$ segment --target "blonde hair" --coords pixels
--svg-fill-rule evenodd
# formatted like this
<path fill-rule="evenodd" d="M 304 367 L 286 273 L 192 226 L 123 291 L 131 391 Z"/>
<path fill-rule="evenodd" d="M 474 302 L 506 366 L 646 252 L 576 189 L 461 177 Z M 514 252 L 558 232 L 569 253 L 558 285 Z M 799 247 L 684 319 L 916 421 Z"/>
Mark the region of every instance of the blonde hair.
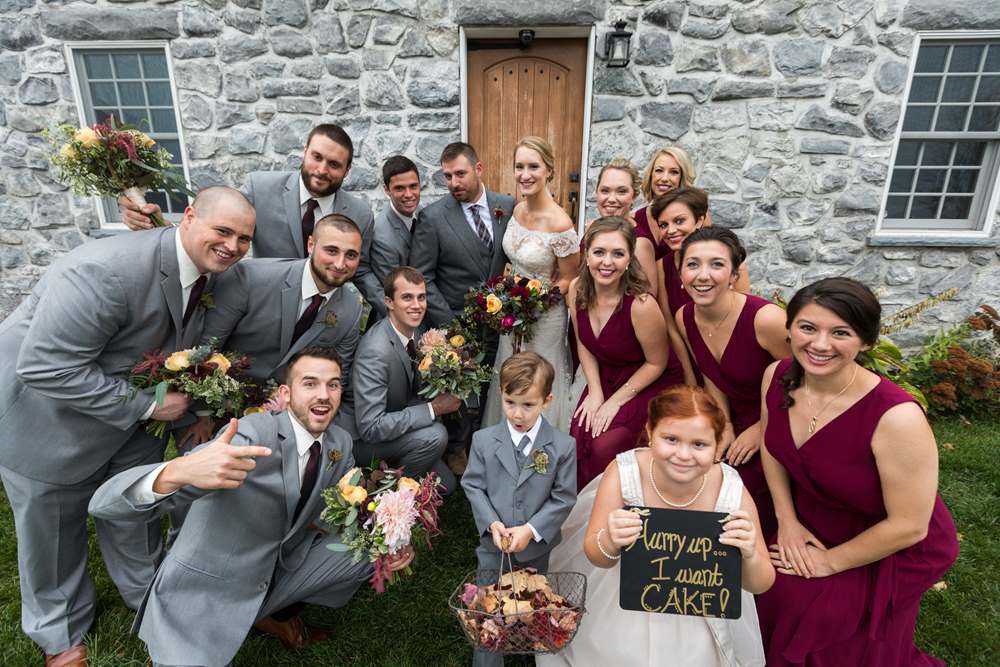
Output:
<path fill-rule="evenodd" d="M 678 165 L 681 171 L 681 178 L 680 187 L 689 187 L 694 184 L 695 176 L 695 171 L 693 163 L 687 153 L 682 148 L 671 146 L 657 150 L 649 162 L 643 175 L 641 189 L 643 196 L 647 202 L 652 202 L 652 182 L 654 165 L 659 158 L 666 155 L 672 157 Z"/>
<path fill-rule="evenodd" d="M 638 195 L 641 188 L 641 179 L 637 169 L 632 164 L 630 161 L 624 158 L 614 158 L 602 167 L 599 173 L 597 181 L 598 188 L 605 173 L 610 170 L 620 170 L 625 172 L 629 175 L 634 195 Z"/>
<path fill-rule="evenodd" d="M 518 148 L 525 147 L 538 153 L 549 172 L 547 182 L 553 180 L 555 171 L 555 166 L 554 153 L 550 144 L 543 138 L 536 136 L 524 136 L 515 146 L 513 152 L 513 159 L 516 159 L 516 152 Z"/>

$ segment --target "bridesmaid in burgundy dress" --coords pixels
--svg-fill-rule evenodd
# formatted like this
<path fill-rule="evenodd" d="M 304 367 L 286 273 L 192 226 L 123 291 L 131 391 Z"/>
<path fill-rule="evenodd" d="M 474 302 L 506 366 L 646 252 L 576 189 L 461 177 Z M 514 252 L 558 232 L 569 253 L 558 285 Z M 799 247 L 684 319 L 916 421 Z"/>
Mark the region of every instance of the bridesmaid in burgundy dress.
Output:
<path fill-rule="evenodd" d="M 571 316 L 578 338 L 577 347 L 587 386 L 582 395 L 569 431 L 577 443 L 578 489 L 582 488 L 605 469 L 617 454 L 634 448 L 645 423 L 648 401 L 669 383 L 664 373 L 670 350 L 661 343 L 666 336 L 665 323 L 656 302 L 647 292 L 647 283 L 634 256 L 635 236 L 631 222 L 621 217 L 600 218 L 591 224 L 585 236 L 587 252 L 585 270 L 571 283 L 567 302 L 574 305 Z"/>
<path fill-rule="evenodd" d="M 659 150 L 653 155 L 644 173 L 641 185 L 642 194 L 648 205 L 636 210 L 634 214 L 635 229 L 637 238 L 636 253 L 640 266 L 652 285 L 652 293 L 656 296 L 656 263 L 669 251 L 662 239 L 660 231 L 652 222 L 657 219 L 650 211 L 651 204 L 659 197 L 673 190 L 683 187 L 690 187 L 694 184 L 695 172 L 693 164 L 686 152 L 678 147 L 667 147 Z"/>
<path fill-rule="evenodd" d="M 769 666 L 806 665 L 813 667 L 903 667 L 943 665 L 941 661 L 916 649 L 912 640 L 922 594 L 944 575 L 959 553 L 953 519 L 937 492 L 938 466 L 936 441 L 922 410 L 904 390 L 856 364 L 856 355 L 878 342 L 880 305 L 868 288 L 848 278 L 830 278 L 802 288 L 789 302 L 787 316 L 793 359 L 775 363 L 765 375 L 766 397 L 762 420 L 765 435 L 764 464 L 779 523 L 777 546 L 771 545 L 771 558 L 779 573 L 772 589 L 758 598 L 759 618 Z"/>
<path fill-rule="evenodd" d="M 765 370 L 776 360 L 790 357 L 784 310 L 761 297 L 739 293 L 734 286 L 740 274 L 746 253 L 736 234 L 725 228 L 711 227 L 698 230 L 686 238 L 678 254 L 681 259 L 680 277 L 692 301 L 677 310 L 675 321 L 704 379 L 706 389 L 723 408 L 727 416 L 727 426 L 722 442 L 728 447 L 723 458 L 738 470 L 758 509 L 763 534 L 768 540 L 776 534 L 777 526 L 773 506 L 758 452 L 763 441 L 760 427 L 761 383 Z"/>

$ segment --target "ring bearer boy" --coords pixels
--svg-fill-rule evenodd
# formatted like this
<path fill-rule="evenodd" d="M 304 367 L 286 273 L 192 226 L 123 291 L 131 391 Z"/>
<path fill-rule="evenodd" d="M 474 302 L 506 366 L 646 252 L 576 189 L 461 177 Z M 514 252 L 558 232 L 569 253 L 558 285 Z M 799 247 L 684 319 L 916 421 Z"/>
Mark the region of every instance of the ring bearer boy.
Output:
<path fill-rule="evenodd" d="M 461 483 L 470 504 L 481 541 L 476 552 L 480 571 L 500 569 L 502 551 L 510 552 L 515 568 L 532 567 L 543 572 L 547 570 L 550 551 L 560 542 L 562 525 L 576 501 L 576 444 L 571 437 L 554 429 L 541 414 L 553 399 L 551 390 L 555 371 L 550 363 L 535 352 L 523 352 L 512 355 L 504 362 L 500 371 L 500 384 L 505 420 L 494 426 L 477 431 L 473 436 L 469 463 Z M 502 655 L 476 650 L 473 665 L 502 665 Z"/>

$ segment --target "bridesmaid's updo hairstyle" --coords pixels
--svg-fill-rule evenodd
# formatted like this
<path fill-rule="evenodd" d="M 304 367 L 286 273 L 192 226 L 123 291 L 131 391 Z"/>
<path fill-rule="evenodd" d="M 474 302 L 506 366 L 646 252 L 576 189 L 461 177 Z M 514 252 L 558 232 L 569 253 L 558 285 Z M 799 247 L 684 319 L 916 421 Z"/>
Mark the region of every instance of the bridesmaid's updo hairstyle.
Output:
<path fill-rule="evenodd" d="M 660 149 L 653 155 L 645 170 L 640 187 L 643 195 L 647 202 L 652 200 L 652 186 L 653 172 L 656 161 L 664 155 L 668 155 L 676 161 L 681 171 L 680 187 L 689 187 L 693 185 L 695 180 L 695 171 L 693 163 L 687 153 L 679 147 L 673 146 Z"/>
<path fill-rule="evenodd" d="M 869 346 L 873 346 L 879 341 L 881 306 L 876 296 L 867 286 L 853 279 L 841 277 L 834 277 L 820 280 L 800 289 L 787 304 L 786 328 L 790 330 L 794 320 L 803 307 L 810 304 L 816 304 L 831 311 L 850 326 L 863 342 Z M 784 400 L 783 407 L 788 408 L 795 404 L 790 392 L 801 386 L 804 374 L 802 367 L 793 356 L 790 367 L 780 380 L 784 391 Z"/>
<path fill-rule="evenodd" d="M 725 413 L 711 395 L 700 386 L 676 385 L 665 390 L 649 401 L 646 427 L 651 439 L 654 429 L 663 419 L 684 419 L 701 416 L 708 420 L 714 432 L 717 444 L 721 440 L 726 424 Z"/>
<path fill-rule="evenodd" d="M 555 166 L 554 153 L 550 144 L 543 138 L 536 136 L 525 136 L 515 145 L 512 159 L 516 159 L 516 153 L 519 148 L 524 147 L 538 153 L 549 172 L 547 182 L 553 181 L 555 171 Z"/>
<path fill-rule="evenodd" d="M 650 224 L 654 224 L 666 208 L 675 202 L 683 204 L 689 209 L 696 221 L 703 218 L 708 214 L 709 206 L 709 200 L 707 192 L 694 186 L 682 186 L 656 198 L 650 206 Z"/>
<path fill-rule="evenodd" d="M 726 246 L 729 252 L 733 270 L 733 276 L 738 275 L 739 269 L 747 257 L 747 253 L 738 236 L 732 231 L 726 228 L 718 227 L 703 227 L 696 230 L 685 238 L 680 249 L 680 261 L 683 263 L 687 251 L 690 246 L 700 242 L 716 241 Z"/>
<path fill-rule="evenodd" d="M 634 227 L 630 221 L 620 216 L 606 216 L 596 220 L 589 225 L 584 235 L 584 247 L 588 253 L 593 246 L 594 239 L 603 234 L 618 233 L 625 239 L 629 254 L 629 263 L 619 283 L 620 300 L 626 294 L 635 296 L 649 292 L 649 282 L 643 274 L 635 254 L 636 237 Z M 594 301 L 596 292 L 593 279 L 588 266 L 580 273 L 577 286 L 575 308 L 587 310 Z"/>
<path fill-rule="evenodd" d="M 619 170 L 628 174 L 633 192 L 633 196 L 638 196 L 641 188 L 641 179 L 638 170 L 634 167 L 630 161 L 624 158 L 614 158 L 602 167 L 599 173 L 597 181 L 598 188 L 606 172 L 613 170 Z"/>

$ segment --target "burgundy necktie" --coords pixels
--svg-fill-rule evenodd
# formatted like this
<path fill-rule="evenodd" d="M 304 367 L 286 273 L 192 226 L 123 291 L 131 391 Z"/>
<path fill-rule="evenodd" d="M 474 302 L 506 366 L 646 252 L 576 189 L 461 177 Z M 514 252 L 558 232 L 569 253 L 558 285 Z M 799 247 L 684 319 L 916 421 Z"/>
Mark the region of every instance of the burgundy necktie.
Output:
<path fill-rule="evenodd" d="M 315 199 L 311 198 L 306 201 L 306 210 L 302 218 L 303 257 L 308 256 L 308 240 L 313 231 L 315 223 L 315 212 L 320 203 Z"/>
<path fill-rule="evenodd" d="M 306 464 L 301 485 L 300 497 L 295 510 L 292 523 L 294 524 L 305 505 L 315 485 L 318 475 L 321 447 L 319 441 L 314 441 L 310 447 L 309 452 L 309 457 Z"/>
<path fill-rule="evenodd" d="M 493 249 L 493 241 L 488 228 L 480 216 L 479 211 L 480 206 L 476 204 L 470 207 L 470 211 L 478 236 L 488 250 L 492 253 Z"/>
<path fill-rule="evenodd" d="M 201 275 L 192 286 L 182 320 L 182 326 L 186 326 L 199 303 L 205 286 L 207 282 L 207 276 Z"/>
<path fill-rule="evenodd" d="M 302 313 L 296 323 L 291 341 L 289 347 L 293 346 L 298 339 L 310 328 L 315 321 L 318 312 L 323 302 L 323 295 L 319 294 L 315 294 L 311 299 L 310 303 Z"/>

